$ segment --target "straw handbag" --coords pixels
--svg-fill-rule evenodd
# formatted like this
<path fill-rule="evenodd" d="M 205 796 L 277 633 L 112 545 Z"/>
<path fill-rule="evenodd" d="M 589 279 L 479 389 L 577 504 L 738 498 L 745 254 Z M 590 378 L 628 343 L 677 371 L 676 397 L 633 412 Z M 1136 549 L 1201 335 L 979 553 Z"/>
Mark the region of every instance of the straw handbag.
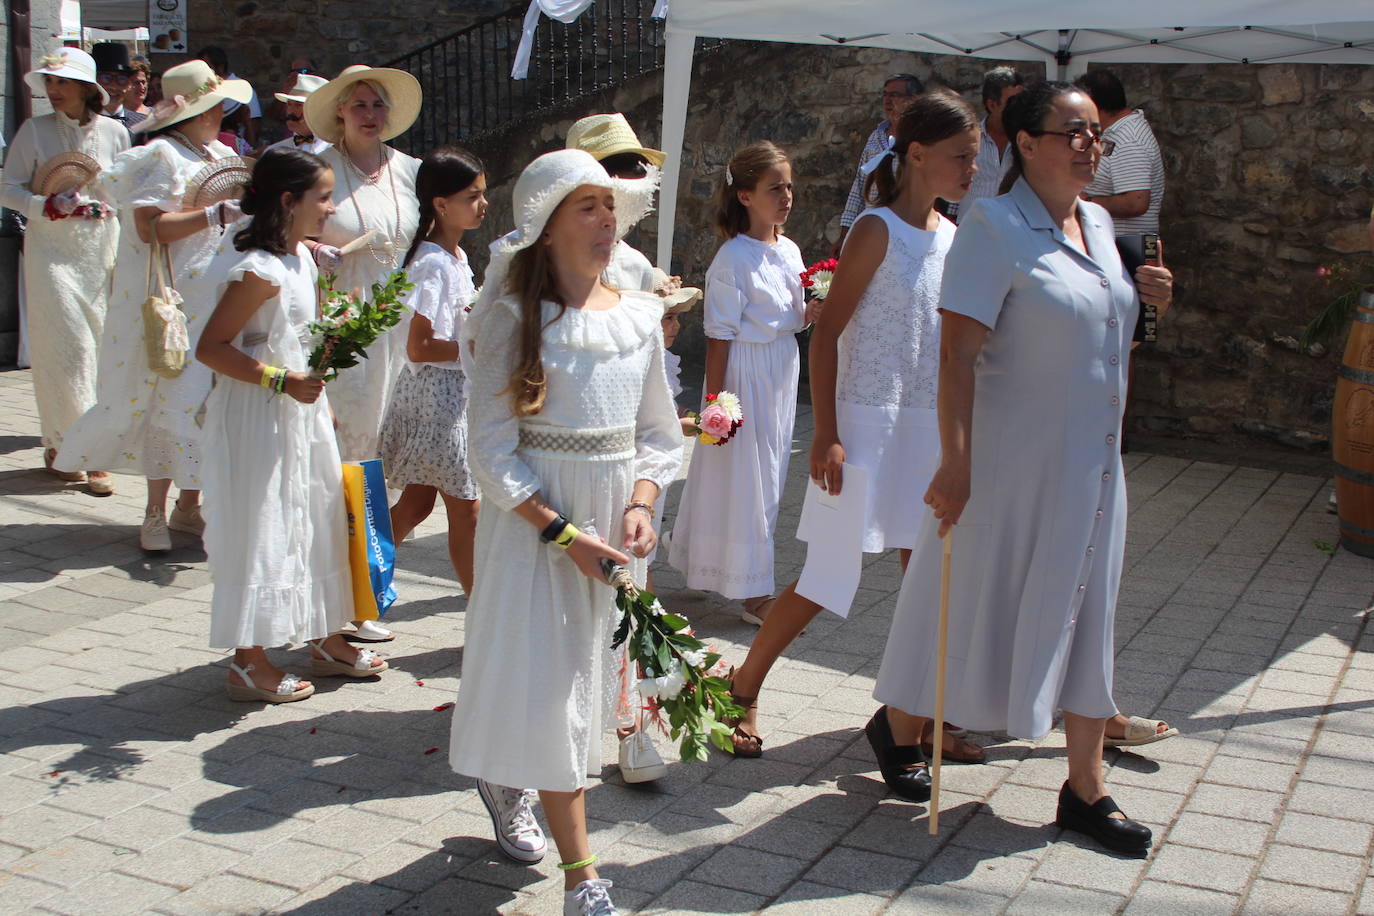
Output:
<path fill-rule="evenodd" d="M 179 307 L 183 300 L 171 284 L 172 272 L 168 248 L 155 240 L 150 245 L 147 297 L 142 307 L 144 337 L 149 369 L 158 376 L 170 379 L 178 377 L 185 368 L 189 346 L 189 338 L 184 314 Z"/>

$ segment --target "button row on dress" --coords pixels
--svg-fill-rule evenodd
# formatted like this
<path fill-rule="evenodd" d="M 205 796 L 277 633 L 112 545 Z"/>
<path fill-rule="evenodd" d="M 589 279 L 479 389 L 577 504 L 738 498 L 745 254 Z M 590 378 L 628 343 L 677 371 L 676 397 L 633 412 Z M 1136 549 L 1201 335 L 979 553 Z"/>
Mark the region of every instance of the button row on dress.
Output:
<path fill-rule="evenodd" d="M 1104 288 L 1110 287 L 1110 282 L 1108 278 L 1104 277 L 1100 281 L 1100 285 Z"/>
<path fill-rule="evenodd" d="M 1118 320 L 1115 318 L 1111 318 L 1108 322 L 1109 327 L 1115 328 L 1118 324 Z"/>
<path fill-rule="evenodd" d="M 1107 444 L 1114 444 L 1117 438 L 1113 435 L 1108 435 L 1105 440 Z"/>

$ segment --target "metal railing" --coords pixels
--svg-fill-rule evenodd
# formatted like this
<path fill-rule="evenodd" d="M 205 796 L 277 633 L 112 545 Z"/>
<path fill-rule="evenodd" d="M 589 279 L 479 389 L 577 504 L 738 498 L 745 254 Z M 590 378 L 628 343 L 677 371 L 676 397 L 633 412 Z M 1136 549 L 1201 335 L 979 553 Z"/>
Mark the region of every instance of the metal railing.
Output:
<path fill-rule="evenodd" d="M 391 61 L 386 66 L 407 70 L 420 79 L 425 101 L 415 126 L 396 141 L 406 152 L 419 153 L 439 143 L 471 139 L 547 109 L 620 84 L 634 77 L 662 69 L 664 54 L 663 22 L 650 17 L 654 0 L 598 0 L 574 22 L 566 24 L 540 17 L 526 80 L 513 80 L 510 75 L 522 32 L 526 5 L 515 6 Z"/>

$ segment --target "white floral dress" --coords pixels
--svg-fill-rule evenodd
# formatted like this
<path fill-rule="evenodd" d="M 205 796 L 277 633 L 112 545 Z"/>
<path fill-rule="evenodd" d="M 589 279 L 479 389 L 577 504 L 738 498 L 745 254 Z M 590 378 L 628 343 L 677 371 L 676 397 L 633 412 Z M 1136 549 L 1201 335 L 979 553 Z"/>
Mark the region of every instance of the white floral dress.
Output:
<path fill-rule="evenodd" d="M 539 531 L 511 510 L 537 492 L 582 530 L 618 541 L 624 509 L 637 479 L 651 480 L 663 488 L 673 479 L 681 458 L 682 440 L 665 377 L 660 323 L 663 305 L 656 295 L 625 291 L 617 307 L 604 311 L 567 310 L 543 330 L 542 359 L 549 384 L 542 412 L 522 420 L 514 416 L 507 387 L 514 360 L 518 305 L 498 298 L 469 317 L 464 337 L 472 335 L 480 358 L 472 361 L 469 425 L 470 459 L 484 497 L 476 535 L 475 588 L 468 604 L 463 666 L 450 743 L 453 770 L 505 786 L 573 792 L 600 769 L 601 733 L 614 727 L 624 654 L 609 651 L 610 639 L 619 619 L 610 587 L 586 578 L 560 548 L 540 542 Z M 644 562 L 634 561 L 631 573 L 643 583 Z M 558 314 L 556 305 L 544 303 L 545 323 Z"/>
<path fill-rule="evenodd" d="M 121 234 L 104 336 L 101 346 L 96 404 L 81 417 L 66 438 L 54 465 L 63 470 L 126 470 L 154 480 L 171 479 L 180 489 L 201 487 L 201 428 L 203 406 L 211 388 L 212 372 L 194 358 L 201 330 L 216 304 L 217 277 L 210 263 L 231 245 L 235 227 L 205 229 L 168 245 L 174 285 L 181 297 L 190 343 L 184 371 L 174 379 L 162 378 L 148 370 L 141 309 L 146 297 L 150 246 L 139 238 L 135 224 L 135 210 L 152 206 L 169 213 L 180 211 L 188 182 L 207 162 L 183 145 L 162 136 L 119 156 L 101 176 L 100 187 L 120 208 Z M 231 150 L 216 140 L 207 145 L 213 160 L 234 155 Z"/>
<path fill-rule="evenodd" d="M 30 119 L 21 125 L 8 152 L 0 185 L 0 203 L 28 218 L 23 266 L 27 303 L 26 320 L 27 340 L 44 448 L 57 448 L 75 421 L 95 403 L 98 357 L 120 229 L 118 220 L 48 219 L 43 213 L 46 197 L 31 190 L 33 176 L 49 159 L 65 152 L 80 152 L 92 157 L 105 171 L 111 167 L 116 156 L 129 148 L 129 133 L 115 120 L 95 115 L 84 126 L 58 111 Z M 101 197 L 99 187 L 83 189 L 83 196 Z"/>

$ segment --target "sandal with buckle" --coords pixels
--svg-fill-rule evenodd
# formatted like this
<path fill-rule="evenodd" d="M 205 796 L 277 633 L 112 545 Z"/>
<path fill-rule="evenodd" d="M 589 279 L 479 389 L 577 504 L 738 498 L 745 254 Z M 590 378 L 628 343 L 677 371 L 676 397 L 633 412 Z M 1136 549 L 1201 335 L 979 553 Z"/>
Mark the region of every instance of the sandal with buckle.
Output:
<path fill-rule="evenodd" d="M 744 600 L 740 616 L 742 621 L 755 626 L 762 626 L 765 615 L 758 615 L 758 610 L 766 608 L 771 609 L 771 604 L 777 599 L 773 594 Z"/>
<path fill-rule="evenodd" d="M 303 685 L 301 680 L 296 674 L 284 673 L 274 690 L 258 687 L 252 679 L 251 674 L 255 667 L 252 663 L 243 668 L 231 661 L 229 665 L 230 670 L 242 680 L 244 684 L 226 683 L 227 695 L 231 701 L 253 702 L 284 703 L 302 700 L 312 695 L 315 689 L 313 684 Z"/>
<path fill-rule="evenodd" d="M 308 644 L 325 658 L 311 656 L 312 675 L 316 677 L 341 676 L 357 678 L 365 678 L 380 674 L 388 669 L 388 664 L 384 661 L 373 667 L 372 662 L 380 657 L 370 649 L 359 649 L 354 664 L 349 664 L 333 657 L 323 646 L 325 640 L 310 640 Z"/>
<path fill-rule="evenodd" d="M 733 729 L 731 737 L 735 756 L 745 758 L 760 758 L 763 754 L 763 740 L 761 736 L 747 731 L 741 726 L 743 718 L 725 717 L 722 722 Z M 733 689 L 735 670 L 732 666 L 728 676 L 731 684 L 731 698 L 734 704 L 746 710 L 757 708 L 757 696 L 744 696 L 736 694 Z"/>

